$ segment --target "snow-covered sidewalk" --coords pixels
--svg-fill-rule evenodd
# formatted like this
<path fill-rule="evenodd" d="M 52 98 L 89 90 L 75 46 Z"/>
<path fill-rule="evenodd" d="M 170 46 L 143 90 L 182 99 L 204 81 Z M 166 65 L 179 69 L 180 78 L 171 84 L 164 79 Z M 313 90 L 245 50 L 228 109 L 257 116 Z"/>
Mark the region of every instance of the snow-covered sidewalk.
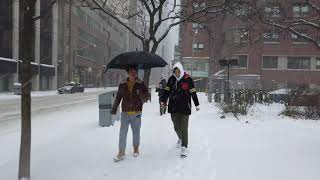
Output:
<path fill-rule="evenodd" d="M 200 93 L 199 97 L 201 110 L 192 114 L 189 125 L 189 157 L 182 160 L 179 156 L 179 150 L 175 148 L 176 139 L 169 113 L 159 117 L 157 96 L 153 93 L 153 102 L 145 104 L 142 120 L 141 139 L 141 155 L 137 158 L 132 157 L 132 139 L 130 129 L 127 144 L 127 157 L 125 161 L 116 163 L 112 160 L 117 152 L 119 121 L 114 127 L 98 127 L 98 106 L 96 101 L 89 102 L 80 106 L 64 108 L 45 115 L 35 115 L 33 119 L 32 146 L 32 180 L 123 180 L 127 179 L 138 180 L 235 180 L 320 180 L 320 124 L 315 121 L 296 121 L 276 115 L 281 111 L 282 105 L 260 106 L 254 106 L 254 112 L 246 117 L 240 117 L 240 121 L 230 115 L 225 119 L 220 119 L 219 109 L 213 104 L 207 104 L 205 95 Z M 18 131 L 5 134 L 1 134 L 0 128 L 0 179 L 7 180 L 17 179 L 20 136 Z"/>

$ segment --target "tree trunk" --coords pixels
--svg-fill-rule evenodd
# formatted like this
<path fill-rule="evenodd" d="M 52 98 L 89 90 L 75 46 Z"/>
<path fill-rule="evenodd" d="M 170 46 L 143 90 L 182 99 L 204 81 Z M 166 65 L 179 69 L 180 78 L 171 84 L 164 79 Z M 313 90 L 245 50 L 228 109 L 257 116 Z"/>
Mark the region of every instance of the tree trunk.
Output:
<path fill-rule="evenodd" d="M 151 69 L 145 69 L 144 72 L 144 76 L 143 81 L 146 87 L 149 87 L 149 82 L 151 73 Z"/>
<path fill-rule="evenodd" d="M 147 51 L 148 52 L 150 51 L 150 52 L 150 53 L 155 54 L 158 46 L 159 46 L 159 43 L 153 44 L 152 47 L 151 51 L 150 50 L 149 45 L 149 43 L 148 42 L 144 42 L 143 51 Z M 145 69 L 144 72 L 144 76 L 143 81 L 146 86 L 149 87 L 149 83 L 151 74 L 151 69 Z"/>
<path fill-rule="evenodd" d="M 22 51 L 21 49 L 22 54 L 21 58 L 23 62 L 22 63 L 21 82 L 22 93 L 21 100 L 21 142 L 20 151 L 19 170 L 19 174 L 18 176 L 19 180 L 23 179 L 28 180 L 30 179 L 30 166 L 31 144 L 31 95 L 30 97 L 31 86 L 32 72 L 31 67 L 32 49 L 34 41 L 34 22 L 33 18 L 35 13 L 35 6 L 36 0 L 28 0 L 24 1 L 20 1 L 20 4 L 23 8 L 22 17 L 23 15 L 23 26 L 21 35 Z"/>
<path fill-rule="evenodd" d="M 144 70 L 144 74 L 143 81 L 144 83 L 147 88 L 149 87 L 149 82 L 151 73 L 151 69 L 146 69 Z M 150 51 L 150 43 L 148 41 L 144 41 L 142 42 L 143 44 L 143 51 L 148 52 Z"/>

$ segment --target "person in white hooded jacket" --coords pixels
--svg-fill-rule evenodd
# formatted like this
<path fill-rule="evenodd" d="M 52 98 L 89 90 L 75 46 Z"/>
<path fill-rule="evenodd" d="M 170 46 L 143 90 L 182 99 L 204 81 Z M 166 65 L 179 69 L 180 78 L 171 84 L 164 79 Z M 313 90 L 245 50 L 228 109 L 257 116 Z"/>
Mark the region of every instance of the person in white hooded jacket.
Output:
<path fill-rule="evenodd" d="M 174 65 L 173 70 L 173 75 L 169 78 L 166 87 L 165 85 L 165 90 L 160 100 L 162 106 L 165 106 L 168 98 L 169 98 L 168 111 L 171 115 L 171 118 L 173 122 L 175 131 L 178 137 L 177 147 L 181 147 L 181 157 L 187 157 L 188 137 L 188 126 L 189 116 L 191 113 L 192 106 L 191 103 L 191 98 L 192 98 L 198 112 L 199 108 L 199 103 L 193 81 L 191 77 L 184 70 L 182 64 L 178 62 Z"/>

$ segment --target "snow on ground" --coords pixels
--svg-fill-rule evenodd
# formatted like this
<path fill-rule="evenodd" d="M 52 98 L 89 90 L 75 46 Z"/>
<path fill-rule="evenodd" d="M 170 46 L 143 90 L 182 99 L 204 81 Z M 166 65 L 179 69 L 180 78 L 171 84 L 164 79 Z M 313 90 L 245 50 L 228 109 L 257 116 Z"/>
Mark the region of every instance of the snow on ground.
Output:
<path fill-rule="evenodd" d="M 237 119 L 230 115 L 224 119 L 220 119 L 221 114 L 216 105 L 207 103 L 205 94 L 199 94 L 201 111 L 191 114 L 189 128 L 189 157 L 181 159 L 175 145 L 177 139 L 169 115 L 159 116 L 157 96 L 153 93 L 153 102 L 145 104 L 142 121 L 141 138 L 141 155 L 137 158 L 132 157 L 132 138 L 130 128 L 127 144 L 127 157 L 125 161 L 117 163 L 111 161 L 117 152 L 119 121 L 114 127 L 98 127 L 98 115 L 97 102 L 93 101 L 80 106 L 57 109 L 45 115 L 37 115 L 33 116 L 32 147 L 32 180 L 103 180 L 107 179 L 118 180 L 131 179 L 136 180 L 198 180 L 308 180 L 320 180 L 320 127 L 317 121 L 298 121 L 277 115 L 284 106 L 275 104 L 268 106 L 256 105 L 248 116 Z M 19 131 L 7 134 L 1 134 L 0 128 L 0 180 L 17 180 L 19 147 Z"/>

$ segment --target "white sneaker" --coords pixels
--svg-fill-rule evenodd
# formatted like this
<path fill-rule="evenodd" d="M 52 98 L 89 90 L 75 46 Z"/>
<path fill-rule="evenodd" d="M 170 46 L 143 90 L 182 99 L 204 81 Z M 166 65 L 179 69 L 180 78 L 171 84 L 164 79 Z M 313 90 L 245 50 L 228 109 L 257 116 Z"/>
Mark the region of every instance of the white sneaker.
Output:
<path fill-rule="evenodd" d="M 139 155 L 139 153 L 133 153 L 133 157 L 138 157 Z"/>
<path fill-rule="evenodd" d="M 176 147 L 179 148 L 180 148 L 182 144 L 182 140 L 180 138 L 177 142 Z"/>
<path fill-rule="evenodd" d="M 188 152 L 186 147 L 181 147 L 181 152 L 180 156 L 183 157 L 187 157 Z"/>
<path fill-rule="evenodd" d="M 124 160 L 125 156 L 126 155 L 119 156 L 117 155 L 113 160 L 115 161 L 113 162 L 118 162 Z"/>

